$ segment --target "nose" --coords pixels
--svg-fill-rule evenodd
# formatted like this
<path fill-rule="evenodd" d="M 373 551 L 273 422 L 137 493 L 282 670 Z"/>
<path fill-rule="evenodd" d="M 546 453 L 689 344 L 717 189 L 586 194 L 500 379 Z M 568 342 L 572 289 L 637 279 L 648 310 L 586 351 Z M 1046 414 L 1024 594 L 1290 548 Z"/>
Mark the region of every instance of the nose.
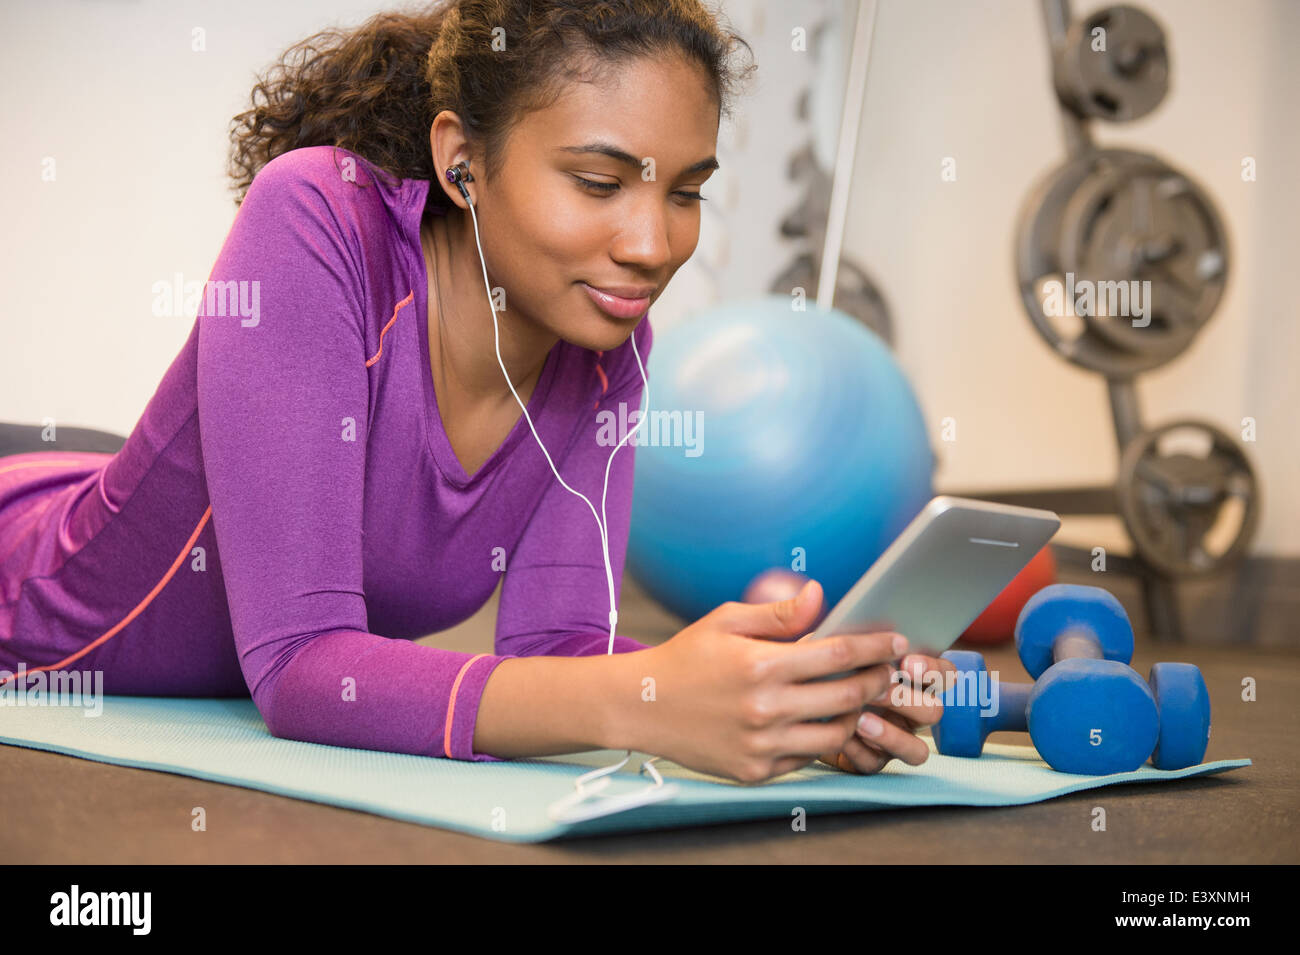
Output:
<path fill-rule="evenodd" d="M 647 274 L 661 272 L 670 263 L 672 256 L 669 216 L 661 196 L 648 196 L 627 209 L 628 215 L 623 217 L 612 246 L 611 255 L 618 262 L 632 266 Z"/>

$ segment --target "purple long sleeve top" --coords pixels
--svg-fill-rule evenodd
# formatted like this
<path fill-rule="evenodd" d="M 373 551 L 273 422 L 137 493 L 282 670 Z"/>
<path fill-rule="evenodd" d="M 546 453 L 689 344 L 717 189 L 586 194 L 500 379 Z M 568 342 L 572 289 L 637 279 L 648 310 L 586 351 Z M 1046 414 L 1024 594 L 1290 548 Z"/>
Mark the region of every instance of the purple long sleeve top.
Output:
<path fill-rule="evenodd" d="M 272 735 L 349 747 L 476 760 L 497 758 L 472 749 L 479 699 L 494 668 L 509 656 L 592 656 L 608 649 L 608 590 L 599 531 L 587 505 L 557 482 L 522 416 L 505 440 L 472 476 L 460 466 L 443 427 L 432 382 L 427 323 L 428 284 L 419 231 L 430 182 L 384 177 L 348 150 L 308 146 L 277 156 L 254 177 L 209 278 L 192 330 L 118 454 L 39 452 L 0 457 L 0 669 L 99 670 L 108 695 L 251 696 Z M 564 479 L 598 506 L 613 438 L 607 414 L 639 409 L 643 385 L 630 341 L 602 354 L 561 341 L 551 349 L 527 409 Z M 632 499 L 635 448 L 630 439 L 613 457 L 606 506 L 611 567 L 620 591 Z M 466 620 L 486 601 L 502 585 L 493 653 L 469 654 L 409 642 Z M 653 345 L 648 313 L 633 331 L 643 363 Z M 615 652 L 643 650 L 646 645 L 619 635 Z"/>

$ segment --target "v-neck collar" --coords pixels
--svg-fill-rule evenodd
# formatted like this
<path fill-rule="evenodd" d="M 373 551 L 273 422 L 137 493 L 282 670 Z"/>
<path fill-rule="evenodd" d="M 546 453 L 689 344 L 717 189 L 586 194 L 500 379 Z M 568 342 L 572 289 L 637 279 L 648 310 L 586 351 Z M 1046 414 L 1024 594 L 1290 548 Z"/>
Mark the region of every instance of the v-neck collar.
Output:
<path fill-rule="evenodd" d="M 467 473 L 454 452 L 445 428 L 438 403 L 432 374 L 428 330 L 428 302 L 430 291 L 427 271 L 420 234 L 420 227 L 430 184 L 428 180 L 411 179 L 404 182 L 411 186 L 411 202 L 406 208 L 405 226 L 409 249 L 413 258 L 412 270 L 420 348 L 419 361 L 425 412 L 426 437 L 430 453 L 442 474 L 450 483 L 459 488 L 469 487 L 497 468 L 523 436 L 532 430 L 522 412 L 505 439 L 471 475 Z M 548 353 L 543 369 L 526 405 L 528 416 L 536 425 L 552 385 L 560 358 L 557 352 L 562 342 L 557 342 Z"/>

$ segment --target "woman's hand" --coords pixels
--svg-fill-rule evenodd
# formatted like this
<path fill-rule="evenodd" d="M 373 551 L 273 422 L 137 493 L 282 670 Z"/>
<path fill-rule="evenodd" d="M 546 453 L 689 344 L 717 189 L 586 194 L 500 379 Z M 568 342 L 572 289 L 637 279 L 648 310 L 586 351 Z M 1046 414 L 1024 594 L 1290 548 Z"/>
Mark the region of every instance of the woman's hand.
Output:
<path fill-rule="evenodd" d="M 799 769 L 827 753 L 854 752 L 857 721 L 862 709 L 890 691 L 893 669 L 888 662 L 902 656 L 907 642 L 892 632 L 840 635 L 816 641 L 798 639 L 809 631 L 821 607 L 821 585 L 811 580 L 799 595 L 788 600 L 760 604 L 724 603 L 659 646 L 624 656 L 622 684 L 640 695 L 634 703 L 625 697 L 619 704 L 615 738 L 640 751 L 655 753 L 689 768 L 746 782 L 758 782 Z M 805 682 L 844 671 L 856 672 L 833 681 Z"/>
<path fill-rule="evenodd" d="M 854 737 L 837 751 L 821 755 L 819 760 L 843 771 L 867 774 L 879 772 L 891 759 L 898 758 L 911 765 L 921 765 L 931 753 L 926 742 L 914 735 L 919 726 L 936 724 L 942 716 L 942 692 L 951 681 L 947 674 L 956 674 L 956 668 L 949 660 L 911 653 L 902 660 L 901 669 L 895 672 L 892 686 L 865 709 Z"/>

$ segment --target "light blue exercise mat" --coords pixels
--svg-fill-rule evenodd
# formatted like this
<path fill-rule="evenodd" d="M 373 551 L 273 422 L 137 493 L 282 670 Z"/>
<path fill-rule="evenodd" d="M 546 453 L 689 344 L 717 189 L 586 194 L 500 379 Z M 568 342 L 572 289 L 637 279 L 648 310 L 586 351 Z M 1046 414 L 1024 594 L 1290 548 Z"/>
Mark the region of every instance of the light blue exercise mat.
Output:
<path fill-rule="evenodd" d="M 603 751 L 493 763 L 404 755 L 277 739 L 270 734 L 251 700 L 103 696 L 102 714 L 89 718 L 83 708 L 71 706 L 0 706 L 0 742 L 127 766 L 171 772 L 511 842 L 536 842 L 565 836 L 642 830 L 767 818 L 791 818 L 799 806 L 809 815 L 925 805 L 1014 805 L 1036 802 L 1076 791 L 1132 782 L 1169 781 L 1251 765 L 1250 759 L 1222 760 L 1176 771 L 1159 771 L 1147 765 L 1133 772 L 1096 777 L 1055 773 L 1029 747 L 988 744 L 984 757 L 971 760 L 934 754 L 920 767 L 910 767 L 896 760 L 878 775 L 866 776 L 840 772 L 818 763 L 759 785 L 744 785 L 701 774 L 660 759 L 656 764 L 666 783 L 678 787 L 672 799 L 574 823 L 554 822 L 546 811 L 553 802 L 574 791 L 574 779 L 592 769 L 618 762 L 627 752 Z M 599 797 L 643 790 L 650 778 L 637 772 L 644 755 L 636 753 Z"/>

